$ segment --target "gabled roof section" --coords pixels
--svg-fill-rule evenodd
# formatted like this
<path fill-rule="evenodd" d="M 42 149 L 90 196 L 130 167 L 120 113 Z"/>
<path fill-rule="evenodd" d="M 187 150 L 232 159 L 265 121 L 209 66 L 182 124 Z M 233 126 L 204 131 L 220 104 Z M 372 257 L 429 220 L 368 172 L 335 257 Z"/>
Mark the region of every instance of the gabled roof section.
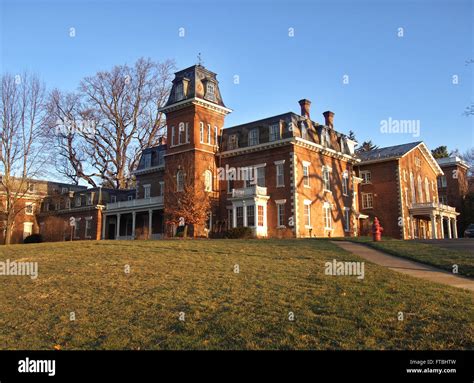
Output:
<path fill-rule="evenodd" d="M 415 142 L 398 145 L 376 149 L 370 151 L 364 152 L 358 152 L 358 155 L 362 162 L 368 161 L 381 160 L 385 159 L 386 160 L 395 159 L 399 158 L 403 156 L 422 143 L 422 141 L 417 141 L 419 142 Z"/>
<path fill-rule="evenodd" d="M 393 160 L 397 160 L 410 152 L 416 148 L 419 148 L 425 158 L 434 171 L 438 176 L 444 174 L 441 168 L 429 149 L 422 140 L 416 142 L 381 148 L 366 152 L 359 152 L 358 155 L 361 160 L 360 165 L 364 165 L 365 163 L 380 162 Z"/>

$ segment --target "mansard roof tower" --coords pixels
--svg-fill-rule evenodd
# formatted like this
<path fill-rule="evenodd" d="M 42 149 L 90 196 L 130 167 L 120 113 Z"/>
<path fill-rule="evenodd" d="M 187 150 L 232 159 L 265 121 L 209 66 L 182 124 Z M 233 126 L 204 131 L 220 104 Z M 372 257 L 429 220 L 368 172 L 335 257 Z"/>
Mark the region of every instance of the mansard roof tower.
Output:
<path fill-rule="evenodd" d="M 218 184 L 216 180 L 217 167 L 215 155 L 219 148 L 225 116 L 232 111 L 224 105 L 219 87 L 216 74 L 208 70 L 203 66 L 198 64 L 176 72 L 169 98 L 166 105 L 160 110 L 166 114 L 167 136 L 166 172 L 169 176 L 169 180 L 165 180 L 165 206 L 172 200 L 171 196 L 179 189 L 181 180 L 191 182 L 195 185 L 202 184 L 203 188 L 207 177 L 212 183 L 211 201 L 218 201 Z M 194 228 L 198 235 L 204 228 Z"/>

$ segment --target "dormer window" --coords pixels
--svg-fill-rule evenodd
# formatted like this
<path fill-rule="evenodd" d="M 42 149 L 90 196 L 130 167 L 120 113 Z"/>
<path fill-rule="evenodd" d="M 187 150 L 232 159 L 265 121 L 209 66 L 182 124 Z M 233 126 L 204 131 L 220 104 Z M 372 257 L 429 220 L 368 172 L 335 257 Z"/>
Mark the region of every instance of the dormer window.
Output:
<path fill-rule="evenodd" d="M 183 83 L 181 82 L 182 83 L 178 83 L 175 88 L 175 101 L 179 101 L 183 99 L 184 97 L 184 92 Z"/>
<path fill-rule="evenodd" d="M 307 139 L 308 134 L 307 133 L 308 131 L 306 123 L 304 121 L 302 122 L 301 123 L 301 136 L 303 139 Z"/>
<path fill-rule="evenodd" d="M 249 131 L 248 144 L 249 146 L 253 146 L 258 144 L 259 143 L 258 130 L 259 129 L 253 129 Z"/>
<path fill-rule="evenodd" d="M 280 128 L 279 124 L 274 124 L 269 126 L 269 141 L 276 141 L 281 139 L 280 130 Z"/>
<path fill-rule="evenodd" d="M 144 155 L 144 168 L 148 168 L 151 167 L 151 153 L 148 153 Z"/>
<path fill-rule="evenodd" d="M 331 142 L 330 139 L 330 134 L 328 129 L 323 129 L 321 132 L 321 143 L 323 146 L 330 147 Z"/>
<path fill-rule="evenodd" d="M 208 82 L 206 85 L 206 98 L 211 100 L 215 100 L 215 84 L 211 82 Z"/>
<path fill-rule="evenodd" d="M 229 136 L 228 141 L 228 150 L 238 149 L 238 138 L 236 134 L 233 134 Z"/>

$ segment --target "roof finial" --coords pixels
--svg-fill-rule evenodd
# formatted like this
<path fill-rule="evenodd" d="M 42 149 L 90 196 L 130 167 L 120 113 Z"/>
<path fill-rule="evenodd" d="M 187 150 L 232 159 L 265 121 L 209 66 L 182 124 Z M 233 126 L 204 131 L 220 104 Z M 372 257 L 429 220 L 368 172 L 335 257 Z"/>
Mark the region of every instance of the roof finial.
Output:
<path fill-rule="evenodd" d="M 201 57 L 201 53 L 199 52 L 197 56 L 198 63 L 196 63 L 200 66 L 203 66 L 203 62 Z"/>

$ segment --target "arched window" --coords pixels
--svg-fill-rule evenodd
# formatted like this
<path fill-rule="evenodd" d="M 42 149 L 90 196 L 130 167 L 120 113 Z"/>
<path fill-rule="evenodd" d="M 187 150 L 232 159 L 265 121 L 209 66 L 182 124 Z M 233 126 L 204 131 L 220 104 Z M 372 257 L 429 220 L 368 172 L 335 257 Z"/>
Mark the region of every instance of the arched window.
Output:
<path fill-rule="evenodd" d="M 425 176 L 425 192 L 426 202 L 430 202 L 430 184 L 427 178 Z"/>
<path fill-rule="evenodd" d="M 418 186 L 419 202 L 422 203 L 424 202 L 423 197 L 423 189 L 422 180 L 420 176 L 418 176 L 417 180 Z"/>
<path fill-rule="evenodd" d="M 410 180 L 411 202 L 414 203 L 416 202 L 415 190 L 415 186 L 414 177 L 412 172 L 410 172 Z"/>
<path fill-rule="evenodd" d="M 178 170 L 178 171 L 176 175 L 176 179 L 177 191 L 180 192 L 184 190 L 184 174 L 182 170 Z"/>
<path fill-rule="evenodd" d="M 212 192 L 212 175 L 211 171 L 207 170 L 204 173 L 204 187 L 206 192 Z"/>

